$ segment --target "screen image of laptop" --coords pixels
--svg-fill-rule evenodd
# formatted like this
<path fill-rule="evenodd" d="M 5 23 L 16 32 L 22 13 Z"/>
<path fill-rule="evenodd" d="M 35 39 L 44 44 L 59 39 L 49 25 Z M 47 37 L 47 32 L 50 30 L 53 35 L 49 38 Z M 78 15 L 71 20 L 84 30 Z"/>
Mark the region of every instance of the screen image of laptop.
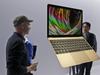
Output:
<path fill-rule="evenodd" d="M 87 62 L 98 60 L 99 58 L 87 41 L 86 41 L 82 35 L 82 25 L 83 11 L 79 9 L 72 8 L 55 5 L 49 4 L 47 6 L 47 37 L 51 44 L 58 59 L 58 60 L 62 67 L 68 67 L 76 65 Z"/>

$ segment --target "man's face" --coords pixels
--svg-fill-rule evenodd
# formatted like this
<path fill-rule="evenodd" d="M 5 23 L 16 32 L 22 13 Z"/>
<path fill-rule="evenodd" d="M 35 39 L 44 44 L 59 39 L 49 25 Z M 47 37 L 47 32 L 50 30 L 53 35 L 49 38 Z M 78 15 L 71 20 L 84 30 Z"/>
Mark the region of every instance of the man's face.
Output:
<path fill-rule="evenodd" d="M 22 23 L 22 29 L 24 34 L 28 34 L 30 29 L 30 23 L 29 22 L 26 22 Z"/>
<path fill-rule="evenodd" d="M 88 25 L 84 24 L 83 24 L 82 28 L 82 32 L 85 33 L 85 32 L 89 32 L 90 29 Z"/>

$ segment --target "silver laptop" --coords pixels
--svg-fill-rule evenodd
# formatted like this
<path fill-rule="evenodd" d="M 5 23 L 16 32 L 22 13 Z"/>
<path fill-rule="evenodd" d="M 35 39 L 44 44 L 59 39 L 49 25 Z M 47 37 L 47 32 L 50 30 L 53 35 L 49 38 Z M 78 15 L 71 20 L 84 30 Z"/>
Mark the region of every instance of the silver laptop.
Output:
<path fill-rule="evenodd" d="M 99 58 L 96 54 L 93 49 L 84 38 L 82 35 L 82 16 L 83 18 L 82 13 L 83 15 L 82 10 L 78 9 L 71 8 L 67 7 L 60 6 L 49 4 L 48 3 L 47 10 L 47 33 L 48 39 L 50 42 L 58 59 L 58 60 L 62 67 L 64 67 L 64 68 L 76 65 L 87 62 L 98 60 Z"/>

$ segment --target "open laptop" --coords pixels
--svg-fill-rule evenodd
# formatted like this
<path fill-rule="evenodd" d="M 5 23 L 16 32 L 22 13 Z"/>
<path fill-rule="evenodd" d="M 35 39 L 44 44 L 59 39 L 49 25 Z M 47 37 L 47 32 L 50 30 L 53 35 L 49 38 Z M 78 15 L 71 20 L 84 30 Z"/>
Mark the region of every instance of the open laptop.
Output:
<path fill-rule="evenodd" d="M 48 3 L 47 10 L 47 33 L 48 39 L 52 45 L 54 49 L 54 53 L 55 53 L 62 67 L 64 67 L 64 68 L 76 65 L 87 62 L 94 61 L 100 58 L 96 55 L 96 54 L 93 49 L 84 38 L 82 35 L 82 20 L 83 14 L 82 10 L 78 9 L 71 8 L 67 7 L 60 6 L 49 4 Z"/>

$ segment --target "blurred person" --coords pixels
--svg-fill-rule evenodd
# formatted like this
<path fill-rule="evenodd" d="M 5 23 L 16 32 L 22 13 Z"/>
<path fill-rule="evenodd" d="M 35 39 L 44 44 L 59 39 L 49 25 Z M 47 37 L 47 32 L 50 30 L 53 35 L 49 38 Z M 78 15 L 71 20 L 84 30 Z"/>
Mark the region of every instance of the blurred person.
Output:
<path fill-rule="evenodd" d="M 27 52 L 25 45 L 25 40 L 24 36 L 29 33 L 30 27 L 30 22 L 32 22 L 32 20 L 30 20 L 25 16 L 19 16 L 15 18 L 13 22 L 15 30 L 15 31 L 12 36 L 8 39 L 6 47 L 6 61 L 7 71 L 7 75 L 28 75 L 27 73 L 32 71 L 35 70 L 36 70 L 37 64 L 38 63 L 35 63 L 29 66 L 26 64 L 28 63 Z"/>
<path fill-rule="evenodd" d="M 90 32 L 91 24 L 88 22 L 84 22 L 82 26 L 82 30 L 84 38 L 85 38 L 90 45 L 94 50 L 96 53 L 97 51 L 97 43 L 95 34 L 94 34 Z M 85 75 L 90 75 L 93 62 L 92 61 L 90 62 L 84 63 L 80 65 L 79 66 L 79 71 L 80 69 L 79 75 L 84 75 L 85 72 Z"/>
<path fill-rule="evenodd" d="M 38 49 L 34 47 L 38 47 L 36 45 L 32 45 L 32 44 L 25 35 L 25 45 L 27 50 L 28 56 L 27 54 L 28 58 L 28 63 L 27 64 L 29 67 L 32 63 L 33 58 L 34 60 L 36 53 L 36 49 Z M 28 75 L 33 75 L 33 73 L 32 72 L 28 72 Z M 38 70 L 36 69 L 38 68 L 34 69 L 34 70 Z M 38 62 L 37 63 L 38 65 Z"/>

